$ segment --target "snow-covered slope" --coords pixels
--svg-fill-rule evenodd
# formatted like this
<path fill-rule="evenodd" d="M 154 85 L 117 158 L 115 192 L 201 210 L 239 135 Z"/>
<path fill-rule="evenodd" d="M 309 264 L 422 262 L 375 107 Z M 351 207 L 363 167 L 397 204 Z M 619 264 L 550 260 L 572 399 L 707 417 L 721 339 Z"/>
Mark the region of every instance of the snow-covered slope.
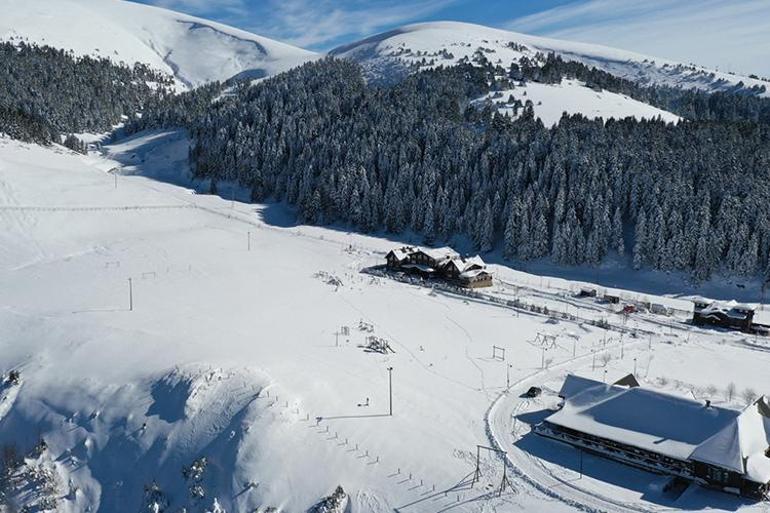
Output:
<path fill-rule="evenodd" d="M 385 80 L 404 73 L 413 65 L 424 67 L 454 64 L 466 58 L 472 62 L 477 54 L 482 55 L 491 62 L 505 67 L 525 56 L 531 58 L 539 52 L 545 53 L 554 52 L 569 60 L 578 61 L 641 84 L 660 84 L 713 91 L 728 89 L 742 82 L 745 87 L 765 86 L 770 90 L 770 83 L 760 80 L 706 69 L 597 45 L 543 38 L 460 22 L 434 22 L 409 25 L 331 50 L 332 54 L 357 60 L 364 66 L 372 78 Z"/>
<path fill-rule="evenodd" d="M 348 513 L 423 512 L 575 513 L 589 511 L 662 513 L 675 508 L 756 513 L 762 508 L 698 490 L 676 501 L 665 498 L 662 478 L 585 455 L 585 474 L 576 480 L 575 453 L 528 434 L 568 371 L 596 379 L 636 370 L 645 383 L 723 401 L 726 384 L 767 392 L 768 342 L 741 334 L 703 330 L 685 323 L 687 301 L 616 291 L 626 300 L 661 302 L 680 309 L 677 318 L 637 313 L 624 320 L 609 305 L 573 297 L 580 284 L 491 265 L 497 284 L 475 299 L 359 272 L 383 261 L 386 252 L 401 242 L 329 228 L 291 225 L 282 205 L 252 205 L 203 194 L 159 180 L 174 181 L 205 191 L 208 183 L 190 180 L 187 160 L 189 141 L 182 132 L 143 133 L 104 148 L 107 155 L 77 155 L 57 147 L 41 147 L 0 138 L 0 451 L 14 446 L 26 459 L 15 466 L 8 493 L 20 510 L 95 513 L 151 511 L 304 512 L 341 485 L 350 497 Z M 495 442 L 507 449 L 513 486 L 498 497 L 503 468 L 497 456 L 482 453 L 482 479 L 470 488 L 477 445 Z M 365 350 L 370 336 L 387 340 L 395 353 L 382 354 Z M 512 299 L 552 312 L 549 316 L 502 306 Z M 518 397 L 531 385 L 542 386 L 546 397 L 532 400 Z M 393 417 L 389 413 L 388 366 L 393 368 Z M 490 357 L 493 344 L 507 349 L 505 362 Z M 620 338 L 620 325 L 643 335 Z M 133 280 L 133 308 L 129 307 L 129 277 Z M 608 330 L 587 321 L 610 323 Z"/>
<path fill-rule="evenodd" d="M 107 57 L 115 61 L 131 64 L 141 62 L 174 75 L 180 84 L 189 87 L 215 80 L 224 80 L 236 75 L 244 74 L 258 78 L 279 73 L 306 61 L 316 58 L 317 54 L 217 23 L 159 8 L 118 0 L 0 0 L 0 40 L 20 39 L 70 50 L 77 54 Z"/>
<path fill-rule="evenodd" d="M 523 104 L 531 100 L 535 115 L 548 127 L 558 123 L 564 112 L 571 114 L 582 114 L 587 117 L 607 119 L 611 118 L 620 119 L 631 117 L 638 119 L 654 119 L 659 118 L 666 122 L 676 122 L 680 120 L 679 116 L 633 99 L 627 96 L 610 92 L 605 90 L 597 91 L 576 80 L 564 79 L 561 84 L 546 84 L 529 82 L 514 89 L 490 93 L 477 100 L 476 103 L 490 102 L 496 106 L 499 111 L 511 115 L 515 115 L 512 100 L 518 100 Z"/>

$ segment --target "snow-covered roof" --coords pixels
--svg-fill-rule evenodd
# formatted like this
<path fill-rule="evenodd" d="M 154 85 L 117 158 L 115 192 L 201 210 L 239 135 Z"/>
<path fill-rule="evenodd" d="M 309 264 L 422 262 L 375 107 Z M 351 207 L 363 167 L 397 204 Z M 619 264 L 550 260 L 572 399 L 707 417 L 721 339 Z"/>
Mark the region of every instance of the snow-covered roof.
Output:
<path fill-rule="evenodd" d="M 441 247 L 439 248 L 428 248 L 422 249 L 423 252 L 432 258 L 437 261 L 453 258 L 460 256 L 451 248 L 447 247 Z"/>
<path fill-rule="evenodd" d="M 475 255 L 477 256 L 470 257 L 466 259 L 465 260 L 466 264 L 469 265 L 476 265 L 480 266 L 485 269 L 486 265 L 486 264 L 483 260 L 479 255 Z"/>
<path fill-rule="evenodd" d="M 761 483 L 770 482 L 770 458 L 765 453 L 770 445 L 770 406 L 766 397 L 762 397 L 743 411 L 734 421 L 699 446 L 691 455 L 691 459 L 723 467 L 745 475 L 748 479 Z"/>
<path fill-rule="evenodd" d="M 737 303 L 736 301 L 732 301 L 728 302 L 712 302 L 698 312 L 704 316 L 722 314 L 732 318 L 741 319 L 745 319 L 748 312 L 754 312 L 754 307 L 744 304 Z"/>
<path fill-rule="evenodd" d="M 563 408 L 546 419 L 549 423 L 685 461 L 699 445 L 727 426 L 740 414 L 736 411 L 713 406 L 706 407 L 704 403 L 639 387 L 629 388 L 596 382 L 594 386 L 590 386 L 566 399 Z"/>
<path fill-rule="evenodd" d="M 562 398 L 567 399 L 589 388 L 602 384 L 595 380 L 588 378 L 572 374 L 568 374 L 558 394 Z M 617 374 L 609 377 L 608 380 L 611 384 L 622 386 L 639 386 L 633 374 Z"/>
<path fill-rule="evenodd" d="M 473 278 L 478 276 L 482 274 L 490 274 L 484 269 L 472 269 L 474 270 L 465 271 L 460 274 L 460 277 L 465 278 Z"/>
<path fill-rule="evenodd" d="M 766 453 L 770 446 L 770 402 L 764 396 L 742 411 L 708 405 L 702 402 L 639 387 L 628 388 L 606 384 L 580 376 L 568 375 L 558 394 L 566 399 L 563 408 L 546 419 L 549 423 L 670 457 L 683 461 L 692 460 L 710 464 L 742 474 L 748 479 L 760 483 L 770 483 L 770 458 Z"/>
<path fill-rule="evenodd" d="M 398 261 L 402 261 L 409 257 L 408 256 L 416 251 L 416 249 L 408 246 L 403 247 L 394 249 L 389 252 L 394 255 Z"/>
<path fill-rule="evenodd" d="M 561 397 L 567 399 L 589 388 L 596 386 L 598 383 L 597 381 L 572 374 L 568 374 L 565 379 L 563 384 L 558 394 Z"/>

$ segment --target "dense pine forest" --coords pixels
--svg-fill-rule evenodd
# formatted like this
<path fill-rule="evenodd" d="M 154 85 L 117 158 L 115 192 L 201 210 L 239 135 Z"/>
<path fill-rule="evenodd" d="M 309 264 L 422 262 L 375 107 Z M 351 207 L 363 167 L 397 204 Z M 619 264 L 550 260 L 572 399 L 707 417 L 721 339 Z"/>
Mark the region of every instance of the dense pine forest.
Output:
<path fill-rule="evenodd" d="M 635 268 L 690 271 L 696 279 L 707 279 L 715 270 L 744 275 L 767 274 L 770 242 L 770 126 L 765 123 L 769 101 L 744 93 L 711 95 L 660 88 L 647 90 L 617 80 L 616 88 L 638 96 L 646 95 L 676 112 L 691 114 L 691 121 L 669 126 L 660 121 L 590 120 L 580 116 L 564 117 L 555 129 L 542 126 L 523 97 L 517 119 L 504 118 L 489 107 L 471 107 L 471 100 L 495 89 L 506 89 L 538 72 L 538 79 L 554 81 L 581 73 L 583 79 L 607 86 L 609 77 L 550 58 L 548 68 L 504 70 L 466 65 L 417 73 L 389 89 L 367 86 L 356 64 L 329 59 L 307 65 L 254 86 L 235 85 L 221 98 L 211 89 L 168 99 L 132 127 L 136 130 L 160 126 L 186 126 L 195 141 L 190 155 L 197 177 L 234 181 L 251 188 L 254 200 L 273 198 L 297 205 L 302 220 L 312 223 L 346 222 L 361 230 L 416 231 L 430 242 L 440 242 L 461 234 L 470 237 L 482 252 L 500 246 L 507 257 L 522 259 L 549 257 L 556 263 L 598 265 L 610 253 L 630 254 Z"/>
<path fill-rule="evenodd" d="M 0 44 L 0 132 L 22 140 L 40 143 L 59 142 L 60 137 L 71 133 L 108 131 L 126 115 L 132 116 L 143 110 L 146 102 L 153 97 L 161 97 L 168 93 L 172 83 L 169 77 L 140 64 L 132 67 L 117 65 L 106 59 L 96 59 L 88 57 L 76 57 L 71 53 L 45 46 L 6 42 Z M 78 139 L 68 138 L 68 145 L 78 148 Z"/>
<path fill-rule="evenodd" d="M 429 243 L 441 243 L 465 235 L 482 251 L 500 247 L 506 257 L 525 260 L 546 257 L 561 265 L 598 265 L 610 254 L 628 255 L 635 268 L 689 271 L 697 279 L 705 279 L 715 272 L 770 277 L 770 101 L 745 88 L 713 94 L 662 87 L 645 87 L 549 54 L 503 69 L 483 61 L 415 73 L 388 88 L 367 84 L 357 64 L 327 57 L 254 85 L 248 82 L 213 84 L 179 95 L 169 95 L 170 79 L 139 64 L 131 68 L 44 47 L 1 44 L 0 57 L 0 132 L 24 140 L 48 144 L 72 132 L 105 130 L 125 118 L 129 133 L 151 128 L 186 127 L 192 136 L 191 160 L 196 176 L 212 182 L 235 181 L 251 190 L 254 200 L 275 199 L 296 205 L 302 221 L 312 223 L 345 223 L 363 231 L 417 232 Z M 549 129 L 534 117 L 531 102 L 514 91 L 524 81 L 556 83 L 566 77 L 579 79 L 591 86 L 621 93 L 686 117 L 677 125 L 631 119 L 603 121 L 565 115 L 557 126 Z M 490 92 L 513 90 L 514 119 L 502 115 L 491 105 L 472 101 Z"/>

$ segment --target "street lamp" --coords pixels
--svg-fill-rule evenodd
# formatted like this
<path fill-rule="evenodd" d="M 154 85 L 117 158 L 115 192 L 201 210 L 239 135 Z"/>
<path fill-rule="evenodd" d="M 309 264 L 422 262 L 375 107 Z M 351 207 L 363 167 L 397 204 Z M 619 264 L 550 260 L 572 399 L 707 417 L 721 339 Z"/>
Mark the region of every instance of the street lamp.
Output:
<path fill-rule="evenodd" d="M 392 389 L 392 375 L 393 367 L 388 367 L 387 370 L 388 370 L 389 382 L 389 416 L 393 416 L 393 410 Z"/>

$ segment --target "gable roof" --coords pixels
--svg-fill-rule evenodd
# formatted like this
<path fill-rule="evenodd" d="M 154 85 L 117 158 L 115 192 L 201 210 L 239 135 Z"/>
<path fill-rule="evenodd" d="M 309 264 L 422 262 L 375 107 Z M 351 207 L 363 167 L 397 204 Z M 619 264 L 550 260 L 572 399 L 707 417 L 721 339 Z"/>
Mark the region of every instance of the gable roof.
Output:
<path fill-rule="evenodd" d="M 748 407 L 731 423 L 706 441 L 693 451 L 690 459 L 723 467 L 745 475 L 749 479 L 762 483 L 770 482 L 770 458 L 764 454 L 770 445 L 770 407 L 767 402 L 767 398 L 763 397 Z"/>
<path fill-rule="evenodd" d="M 558 396 L 562 398 L 567 399 L 589 388 L 599 385 L 600 383 L 592 379 L 586 378 L 572 374 L 568 374 L 565 379 L 559 392 Z"/>
<path fill-rule="evenodd" d="M 739 412 L 714 406 L 706 407 L 704 403 L 639 387 L 628 388 L 596 382 L 594 386 L 587 386 L 583 383 L 584 389 L 567 398 L 562 409 L 547 418 L 549 423 L 685 461 L 697 447 L 726 426 L 738 416 Z"/>
<path fill-rule="evenodd" d="M 738 303 L 734 301 L 731 301 L 726 303 L 716 302 L 712 302 L 700 310 L 696 310 L 702 317 L 707 317 L 723 315 L 731 318 L 740 319 L 746 319 L 749 314 L 755 310 L 752 306 Z"/>
<path fill-rule="evenodd" d="M 546 419 L 549 423 L 667 456 L 683 461 L 690 460 L 705 463 L 743 474 L 747 479 L 760 483 L 770 483 L 770 458 L 766 454 L 770 446 L 770 401 L 764 396 L 742 411 L 712 406 L 691 399 L 634 386 L 627 376 L 619 381 L 630 383 L 631 388 L 606 384 L 580 376 L 568 375 L 559 393 L 565 400 L 563 408 Z"/>
<path fill-rule="evenodd" d="M 392 254 L 398 261 L 402 261 L 406 259 L 413 253 L 416 251 L 414 247 L 405 246 L 403 247 L 394 249 L 389 252 L 388 255 Z"/>
<path fill-rule="evenodd" d="M 567 399 L 587 389 L 595 386 L 605 384 L 595 380 L 572 374 L 568 374 L 558 394 L 560 398 Z M 640 386 L 638 382 L 633 374 L 628 374 L 619 378 L 611 382 L 615 385 L 631 387 Z"/>

